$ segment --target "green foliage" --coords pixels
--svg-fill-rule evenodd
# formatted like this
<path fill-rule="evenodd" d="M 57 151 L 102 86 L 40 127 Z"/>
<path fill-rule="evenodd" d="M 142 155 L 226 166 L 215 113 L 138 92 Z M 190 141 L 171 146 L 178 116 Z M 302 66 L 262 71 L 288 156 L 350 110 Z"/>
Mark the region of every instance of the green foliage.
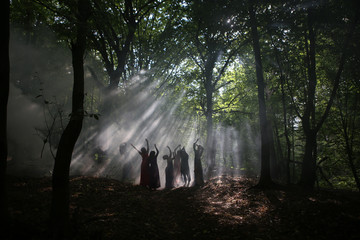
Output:
<path fill-rule="evenodd" d="M 220 154 L 220 148 L 216 157 L 218 164 L 226 168 L 236 168 L 258 173 L 258 160 L 257 137 L 259 132 L 257 91 L 254 59 L 250 43 L 247 3 L 243 1 L 152 1 L 106 1 L 90 0 L 91 17 L 88 33 L 91 41 L 86 59 L 96 75 L 90 74 L 89 79 L 98 79 L 88 83 L 85 106 L 90 121 L 99 118 L 102 105 L 104 88 L 108 85 L 111 72 L 117 70 L 119 62 L 124 61 L 124 67 L 119 84 L 119 98 L 111 103 L 116 107 L 121 106 L 121 100 L 139 90 L 145 90 L 169 102 L 161 110 L 179 117 L 189 116 L 188 128 L 192 127 L 191 121 L 196 122 L 196 133 L 206 138 L 206 116 L 211 113 L 215 131 L 219 126 L 236 130 L 243 147 L 241 152 Z M 256 8 L 266 87 L 266 103 L 271 123 L 280 175 L 285 176 L 284 168 L 290 160 L 291 182 L 297 182 L 304 153 L 305 137 L 303 130 L 303 116 L 309 100 L 309 54 L 308 9 L 317 12 L 314 21 L 316 73 L 316 84 L 311 121 L 312 128 L 321 119 L 328 104 L 342 53 L 347 55 L 334 105 L 330 108 L 330 114 L 319 131 L 317 138 L 317 160 L 327 179 L 335 187 L 354 187 L 354 177 L 349 165 L 349 148 L 345 143 L 347 138 L 351 143 L 350 148 L 357 174 L 360 174 L 360 149 L 359 108 L 360 46 L 358 42 L 360 30 L 357 25 L 348 48 L 344 50 L 344 39 L 355 17 L 356 2 L 328 0 L 326 4 L 297 1 L 280 1 L 258 2 Z M 71 9 L 75 1 L 12 1 L 11 19 L 17 39 L 53 50 L 57 42 L 67 42 L 73 37 L 74 17 Z M 43 29 L 50 29 L 56 36 L 56 41 L 50 41 Z M 242 165 L 230 163 L 234 155 L 241 159 Z M 320 185 L 328 185 L 319 173 Z M 291 159 L 286 160 L 289 143 Z M 32 83 L 23 87 L 30 92 Z M 55 66 L 59 69 L 66 70 L 68 66 Z M 125 55 L 125 45 L 129 43 L 129 50 Z M 49 65 L 53 65 L 53 58 L 48 58 Z M 207 106 L 209 95 L 212 104 Z M 137 77 L 145 80 L 139 83 Z"/>

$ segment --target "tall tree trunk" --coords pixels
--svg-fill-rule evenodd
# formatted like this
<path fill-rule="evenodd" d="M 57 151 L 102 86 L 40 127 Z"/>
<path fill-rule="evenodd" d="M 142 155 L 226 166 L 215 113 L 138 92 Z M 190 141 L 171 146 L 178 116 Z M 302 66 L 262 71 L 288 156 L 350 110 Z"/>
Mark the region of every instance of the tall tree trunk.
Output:
<path fill-rule="evenodd" d="M 281 97 L 283 114 L 284 134 L 286 141 L 286 169 L 286 183 L 289 185 L 291 182 L 290 166 L 291 158 L 291 145 L 288 128 L 287 113 L 286 102 L 285 98 L 284 82 L 284 77 L 281 70 L 281 77 L 280 75 L 281 85 Z"/>
<path fill-rule="evenodd" d="M 305 144 L 305 150 L 300 181 L 300 185 L 305 189 L 313 189 L 316 179 L 316 166 L 317 144 L 316 137 L 323 124 L 327 118 L 335 98 L 340 82 L 341 75 L 345 65 L 348 47 L 352 39 L 352 35 L 359 18 L 359 8 L 356 8 L 355 16 L 347 34 L 343 45 L 338 68 L 329 100 L 328 100 L 326 108 L 320 119 L 316 124 L 315 119 L 315 104 L 316 78 L 315 48 L 315 34 L 313 28 L 314 21 L 313 17 L 314 13 L 312 8 L 308 10 L 308 19 L 309 41 L 310 46 L 308 54 L 308 72 L 309 82 L 307 96 L 307 100 L 303 117 L 302 118 L 302 123 L 306 141 Z"/>
<path fill-rule="evenodd" d="M 269 154 L 270 168 L 270 172 L 272 179 L 278 179 L 279 181 L 281 174 L 280 163 L 282 159 L 281 152 L 281 148 L 277 149 L 276 149 L 274 133 L 277 137 L 278 129 L 275 122 L 274 123 L 269 119 L 268 118 L 267 125 L 268 136 L 269 146 Z M 273 110 L 272 112 L 271 106 L 270 108 L 267 108 L 267 112 L 271 114 L 272 114 Z M 276 154 L 279 152 L 281 154 Z"/>
<path fill-rule="evenodd" d="M 313 130 L 309 129 L 305 130 L 304 129 L 305 135 L 305 149 L 303 158 L 301 176 L 300 181 L 300 185 L 306 190 L 312 190 L 315 184 L 316 180 L 316 162 L 315 153 L 316 139 L 317 134 Z"/>
<path fill-rule="evenodd" d="M 349 165 L 351 170 L 356 184 L 359 191 L 360 191 L 360 181 L 359 177 L 357 173 L 357 169 L 354 162 L 353 152 L 353 148 L 351 143 L 349 142 L 351 141 L 349 135 L 348 136 L 347 126 L 344 126 L 343 128 L 343 132 L 346 145 L 346 152 L 348 157 Z"/>
<path fill-rule="evenodd" d="M 283 118 L 284 134 L 286 141 L 286 156 L 285 163 L 286 183 L 289 185 L 291 182 L 290 166 L 291 160 L 291 141 L 290 141 L 288 125 L 287 112 L 286 98 L 285 91 L 285 78 L 282 66 L 279 57 L 277 49 L 275 45 L 273 43 L 274 47 L 275 58 L 279 68 L 280 74 L 280 79 L 281 99 L 282 104 Z"/>
<path fill-rule="evenodd" d="M 307 102 L 306 102 L 304 114 L 302 118 L 302 124 L 305 137 L 305 150 L 303 160 L 300 183 L 305 189 L 313 189 L 316 179 L 316 165 L 315 150 L 317 133 L 315 130 L 315 119 L 313 119 L 315 110 L 315 94 L 317 82 L 316 71 L 315 48 L 315 35 L 313 27 L 313 10 L 309 8 L 307 17 L 308 33 L 308 38 L 310 39 L 305 38 L 306 47 L 309 40 L 309 48 L 307 56 L 308 74 L 308 83 Z"/>
<path fill-rule="evenodd" d="M 252 0 L 249 0 L 249 9 L 251 29 L 251 33 L 256 66 L 256 71 L 258 91 L 259 115 L 260 126 L 261 140 L 261 173 L 259 182 L 257 186 L 264 187 L 271 185 L 272 183 L 270 171 L 270 154 L 268 128 L 268 123 L 266 111 L 265 96 L 264 92 L 265 86 L 263 72 L 259 39 L 257 28 L 257 22 Z"/>
<path fill-rule="evenodd" d="M 275 139 L 273 140 L 275 146 L 275 140 L 276 142 L 276 147 L 275 149 L 277 154 L 275 154 L 275 156 L 278 161 L 275 170 L 277 170 L 275 173 L 273 168 L 271 172 L 272 175 L 272 178 L 274 178 L 274 176 L 279 180 L 283 180 L 284 178 L 284 174 L 286 178 L 286 170 L 284 173 L 284 167 L 283 169 L 284 163 L 283 148 L 282 146 L 281 139 L 279 131 L 279 127 L 277 125 L 275 121 L 274 124 L 274 129 Z"/>
<path fill-rule="evenodd" d="M 122 44 L 122 48 L 120 49 L 115 49 L 115 50 L 117 57 L 117 61 L 118 59 L 116 70 L 115 70 L 109 75 L 110 79 L 109 89 L 110 91 L 114 91 L 118 89 L 119 82 L 122 75 L 125 71 L 125 67 L 130 50 L 130 47 L 134 39 L 135 34 L 138 23 L 136 21 L 136 16 L 134 15 L 133 0 L 125 0 L 125 12 L 124 14 L 126 18 L 127 24 L 128 32 L 125 38 L 124 44 Z"/>
<path fill-rule="evenodd" d="M 70 119 L 61 137 L 55 159 L 55 163 L 53 171 L 52 182 L 51 224 L 53 233 L 55 239 L 62 239 L 69 236 L 69 203 L 70 199 L 69 180 L 69 175 L 70 165 L 75 144 L 80 134 L 82 127 L 84 115 L 83 103 L 84 101 L 84 75 L 83 60 L 86 44 L 86 24 L 89 13 L 86 0 L 78 0 L 78 14 L 77 18 L 78 22 L 76 26 L 76 39 L 72 44 L 71 48 L 72 54 L 72 61 L 74 77 L 72 100 L 72 111 Z"/>
<path fill-rule="evenodd" d="M 215 138 L 213 128 L 213 112 L 212 110 L 213 106 L 212 93 L 207 94 L 207 102 L 206 123 L 206 130 L 207 134 L 206 141 L 206 158 L 208 165 L 207 172 L 207 176 L 206 174 L 207 179 L 211 178 L 214 174 L 214 171 L 216 167 L 215 159 L 215 155 L 216 151 L 214 142 Z"/>
<path fill-rule="evenodd" d="M 0 85 L 0 225 L 0 229 L 4 228 L 5 231 L 9 222 L 8 218 L 7 197 L 6 184 L 7 154 L 8 154 L 7 141 L 7 108 L 9 92 L 10 65 L 9 56 L 9 39 L 10 35 L 9 28 L 10 0 L 1 1 L 0 9 L 1 7 L 1 14 L 0 25 L 3 33 L 1 34 L 0 41 L 1 54 L 0 67 L 1 84 Z M 5 232 L 1 231 L 2 235 Z"/>
<path fill-rule="evenodd" d="M 208 163 L 207 178 L 212 177 L 216 166 L 215 159 L 216 151 L 215 146 L 216 146 L 215 142 L 216 140 L 214 135 L 213 126 L 213 95 L 214 91 L 213 80 L 213 71 L 217 58 L 217 51 L 212 47 L 214 47 L 211 43 L 208 52 L 208 58 L 205 63 L 204 74 L 204 84 L 206 95 L 206 124 L 207 128 L 206 129 L 207 133 L 206 144 L 206 159 Z"/>
<path fill-rule="evenodd" d="M 339 107 L 340 119 L 341 119 L 343 136 L 345 141 L 345 148 L 349 164 L 350 169 L 352 173 L 357 187 L 360 192 L 360 180 L 358 175 L 356 166 L 354 160 L 354 148 L 353 146 L 354 142 L 354 138 L 356 126 L 356 122 L 357 116 L 356 114 L 352 114 L 350 115 L 347 110 L 349 109 L 348 102 L 348 93 L 344 94 L 346 95 L 345 103 Z M 353 104 L 350 108 L 354 110 L 358 107 L 359 94 L 355 93 L 355 99 Z M 343 112 L 343 108 L 345 112 L 344 114 Z"/>

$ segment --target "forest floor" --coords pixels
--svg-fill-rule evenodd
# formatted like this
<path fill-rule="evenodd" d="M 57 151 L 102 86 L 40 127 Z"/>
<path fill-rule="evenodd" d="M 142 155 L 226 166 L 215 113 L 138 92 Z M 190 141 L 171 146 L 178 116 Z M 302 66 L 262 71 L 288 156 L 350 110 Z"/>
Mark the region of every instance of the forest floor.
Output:
<path fill-rule="evenodd" d="M 71 177 L 71 220 L 73 239 L 215 239 L 360 239 L 360 202 L 358 193 L 339 191 L 318 191 L 310 193 L 304 193 L 294 188 L 271 190 L 263 190 L 252 188 L 256 183 L 255 179 L 240 177 L 230 177 L 222 176 L 210 180 L 203 187 L 179 188 L 168 190 L 160 190 L 152 191 L 142 187 L 124 183 L 112 179 L 85 177 Z M 9 239 L 48 239 L 47 231 L 51 198 L 51 178 L 34 179 L 9 177 L 8 188 L 9 209 L 13 221 L 11 226 Z"/>

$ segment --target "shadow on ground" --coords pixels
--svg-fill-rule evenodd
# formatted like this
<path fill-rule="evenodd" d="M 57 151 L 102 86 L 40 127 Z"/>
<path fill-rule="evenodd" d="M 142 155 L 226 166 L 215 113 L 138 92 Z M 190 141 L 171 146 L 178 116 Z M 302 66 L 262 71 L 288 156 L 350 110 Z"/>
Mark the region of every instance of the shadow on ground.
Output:
<path fill-rule="evenodd" d="M 321 191 L 305 194 L 293 188 L 278 190 L 262 190 L 250 188 L 257 183 L 255 179 L 240 177 L 231 177 L 224 176 L 211 179 L 201 188 L 178 188 L 170 190 L 151 191 L 142 187 L 119 182 L 115 180 L 103 178 L 75 177 L 71 178 L 71 216 L 73 239 L 208 239 L 360 239 L 360 203 L 358 193 L 331 191 Z M 10 213 L 13 220 L 9 239 L 47 239 L 47 227 L 51 196 L 51 178 L 32 179 L 9 177 L 8 190 Z"/>

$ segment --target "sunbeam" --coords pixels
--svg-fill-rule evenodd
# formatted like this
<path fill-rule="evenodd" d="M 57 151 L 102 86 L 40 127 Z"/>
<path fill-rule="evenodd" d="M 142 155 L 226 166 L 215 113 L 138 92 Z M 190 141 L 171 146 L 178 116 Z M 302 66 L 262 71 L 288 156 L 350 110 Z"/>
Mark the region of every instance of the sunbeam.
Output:
<path fill-rule="evenodd" d="M 151 86 L 147 88 L 123 99 L 120 106 L 109 115 L 102 115 L 99 121 L 100 127 L 94 128 L 91 134 L 82 134 L 89 136 L 82 142 L 95 142 L 96 148 L 90 149 L 86 152 L 82 151 L 83 147 L 79 144 L 74 158 L 71 165 L 71 175 L 89 175 L 109 177 L 138 184 L 139 182 L 141 160 L 136 151 L 131 148 L 130 144 L 134 144 L 139 150 L 145 143 L 145 139 L 149 139 L 150 145 L 150 150 L 154 148 L 155 143 L 160 151 L 158 160 L 160 175 L 161 189 L 165 184 L 165 172 L 166 162 L 161 157 L 168 152 L 167 146 L 173 149 L 180 144 L 187 151 L 190 156 L 189 163 L 190 169 L 193 169 L 193 161 L 192 144 L 197 136 L 195 131 L 197 122 L 193 121 L 194 117 L 185 113 L 176 116 L 177 109 L 180 105 L 186 91 L 182 91 L 175 100 L 171 100 L 166 96 L 155 98 L 148 89 L 152 88 Z M 131 87 L 136 88 L 143 82 L 139 77 L 136 84 Z M 190 170 L 191 176 L 193 175 L 192 170 Z M 174 93 L 170 96 L 174 97 Z"/>

